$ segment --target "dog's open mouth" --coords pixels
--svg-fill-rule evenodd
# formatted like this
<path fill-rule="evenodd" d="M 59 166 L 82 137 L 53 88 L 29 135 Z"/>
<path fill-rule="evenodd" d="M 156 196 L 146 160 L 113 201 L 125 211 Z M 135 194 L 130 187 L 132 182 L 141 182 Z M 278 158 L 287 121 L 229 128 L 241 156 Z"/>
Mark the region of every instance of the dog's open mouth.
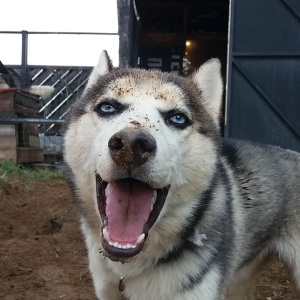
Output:
<path fill-rule="evenodd" d="M 169 187 L 159 189 L 155 189 L 147 184 L 132 178 L 122 179 L 114 181 L 109 183 L 102 180 L 100 176 L 96 174 L 97 194 L 98 207 L 102 220 L 103 226 L 102 230 L 103 240 L 103 248 L 110 254 L 114 256 L 125 257 L 130 257 L 135 255 L 141 251 L 147 238 L 149 229 L 154 225 L 163 207 L 167 195 Z"/>

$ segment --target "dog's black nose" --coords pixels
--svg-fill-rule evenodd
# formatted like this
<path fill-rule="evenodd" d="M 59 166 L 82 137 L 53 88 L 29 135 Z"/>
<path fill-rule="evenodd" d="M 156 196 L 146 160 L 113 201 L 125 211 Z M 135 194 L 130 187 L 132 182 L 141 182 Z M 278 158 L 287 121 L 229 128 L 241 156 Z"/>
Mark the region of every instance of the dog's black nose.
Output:
<path fill-rule="evenodd" d="M 155 153 L 156 149 L 156 142 L 154 138 L 148 131 L 139 129 L 131 128 L 127 128 L 123 130 L 116 133 L 109 139 L 108 146 L 110 150 L 110 154 L 115 163 L 122 166 L 127 167 L 132 167 L 140 165 L 144 163 Z"/>

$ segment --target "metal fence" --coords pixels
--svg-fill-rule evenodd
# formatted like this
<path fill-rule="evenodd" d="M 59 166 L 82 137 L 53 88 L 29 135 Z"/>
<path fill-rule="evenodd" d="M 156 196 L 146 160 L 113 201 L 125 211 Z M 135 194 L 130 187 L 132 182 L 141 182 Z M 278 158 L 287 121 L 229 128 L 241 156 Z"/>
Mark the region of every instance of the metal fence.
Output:
<path fill-rule="evenodd" d="M 74 33 L 62 32 L 58 33 L 50 32 L 43 33 L 39 32 L 26 32 L 28 31 L 16 32 L 0 31 L 0 34 L 18 34 L 22 36 L 21 65 L 2 65 L 0 56 L 0 160 L 9 159 L 19 163 L 39 163 L 43 162 L 56 163 L 61 161 L 62 157 L 62 144 L 61 127 L 72 103 L 80 96 L 86 84 L 91 71 L 91 67 L 27 65 L 28 49 L 28 35 L 33 34 L 66 34 L 117 35 L 117 33 Z"/>

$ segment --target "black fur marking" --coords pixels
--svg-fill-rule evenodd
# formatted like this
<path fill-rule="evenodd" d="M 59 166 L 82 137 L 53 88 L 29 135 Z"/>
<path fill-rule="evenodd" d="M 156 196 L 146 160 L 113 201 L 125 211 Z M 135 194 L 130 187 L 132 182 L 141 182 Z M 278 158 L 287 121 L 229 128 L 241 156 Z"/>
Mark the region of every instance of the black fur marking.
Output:
<path fill-rule="evenodd" d="M 179 292 L 183 293 L 193 288 L 202 281 L 207 273 L 212 269 L 214 265 L 217 265 L 221 273 L 221 278 L 226 278 L 226 274 L 229 268 L 230 257 L 232 254 L 232 241 L 234 241 L 233 219 L 232 202 L 231 191 L 229 179 L 225 169 L 221 162 L 219 162 L 218 167 L 218 180 L 220 180 L 220 186 L 225 188 L 225 192 L 226 210 L 220 219 L 211 229 L 211 231 L 217 233 L 211 239 L 215 240 L 215 243 L 211 244 L 211 246 L 214 252 L 209 261 L 207 261 L 204 267 L 199 267 L 199 273 L 195 276 L 189 275 L 189 279 L 187 283 L 184 284 Z M 223 282 L 222 281 L 218 284 L 221 288 Z"/>
<path fill-rule="evenodd" d="M 220 265 L 221 277 L 222 281 L 221 281 L 219 286 L 223 286 L 223 281 L 226 279 L 228 270 L 230 269 L 230 260 L 231 262 L 230 256 L 234 255 L 233 250 L 234 248 L 233 241 L 235 241 L 235 234 L 233 220 L 233 206 L 232 202 L 233 200 L 232 191 L 231 187 L 232 185 L 228 176 L 227 172 L 222 163 L 220 163 L 220 177 L 222 181 L 222 185 L 225 189 L 225 199 L 226 203 L 225 206 L 225 211 L 221 220 L 219 229 L 222 234 L 222 244 L 220 244 L 220 248 L 217 248 L 217 252 L 221 258 L 219 264 Z"/>
<path fill-rule="evenodd" d="M 188 239 L 194 231 L 196 225 L 202 218 L 205 213 L 208 209 L 217 180 L 217 166 L 210 185 L 207 190 L 203 192 L 199 199 L 199 204 L 194 214 L 191 218 L 189 224 L 183 229 L 179 235 L 179 240 L 181 241 L 178 245 L 174 247 L 173 251 L 169 252 L 167 256 L 163 257 L 158 260 L 157 265 L 170 263 L 180 258 L 184 251 L 190 251 L 194 252 L 198 246 L 196 246 L 188 240 Z"/>
<path fill-rule="evenodd" d="M 195 285 L 201 283 L 201 282 L 205 276 L 213 267 L 218 261 L 218 257 L 219 255 L 218 250 L 220 247 L 221 241 L 218 242 L 216 249 L 218 249 L 214 252 L 209 261 L 207 261 L 205 267 L 200 269 L 200 272 L 195 276 L 189 275 L 188 278 L 188 282 L 184 284 L 178 292 L 180 293 L 184 293 L 188 291 L 189 290 L 193 289 Z"/>
<path fill-rule="evenodd" d="M 226 157 L 228 163 L 233 167 L 237 165 L 238 158 L 237 154 L 238 150 L 233 140 L 227 139 L 223 139 L 222 142 L 222 151 L 221 151 L 223 156 Z"/>

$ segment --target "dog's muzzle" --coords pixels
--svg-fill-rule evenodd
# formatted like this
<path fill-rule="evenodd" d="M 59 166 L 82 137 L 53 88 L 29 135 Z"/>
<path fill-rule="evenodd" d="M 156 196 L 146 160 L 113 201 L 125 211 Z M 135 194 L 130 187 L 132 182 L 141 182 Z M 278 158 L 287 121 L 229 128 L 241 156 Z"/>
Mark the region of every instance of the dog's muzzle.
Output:
<path fill-rule="evenodd" d="M 145 242 L 148 236 L 148 232 L 156 222 L 164 205 L 169 190 L 169 186 L 154 187 L 148 180 L 147 168 L 141 167 L 154 156 L 157 149 L 157 145 L 153 136 L 146 130 L 139 128 L 127 128 L 116 133 L 109 139 L 108 144 L 109 152 L 112 159 L 116 165 L 116 169 L 126 169 L 127 177 L 117 178 L 109 182 L 104 181 L 99 174 L 96 174 L 96 180 L 97 202 L 100 215 L 102 222 L 102 247 L 113 261 L 121 258 L 132 257 L 141 251 L 144 247 Z M 134 169 L 138 169 L 139 176 L 135 178 L 132 174 Z"/>

